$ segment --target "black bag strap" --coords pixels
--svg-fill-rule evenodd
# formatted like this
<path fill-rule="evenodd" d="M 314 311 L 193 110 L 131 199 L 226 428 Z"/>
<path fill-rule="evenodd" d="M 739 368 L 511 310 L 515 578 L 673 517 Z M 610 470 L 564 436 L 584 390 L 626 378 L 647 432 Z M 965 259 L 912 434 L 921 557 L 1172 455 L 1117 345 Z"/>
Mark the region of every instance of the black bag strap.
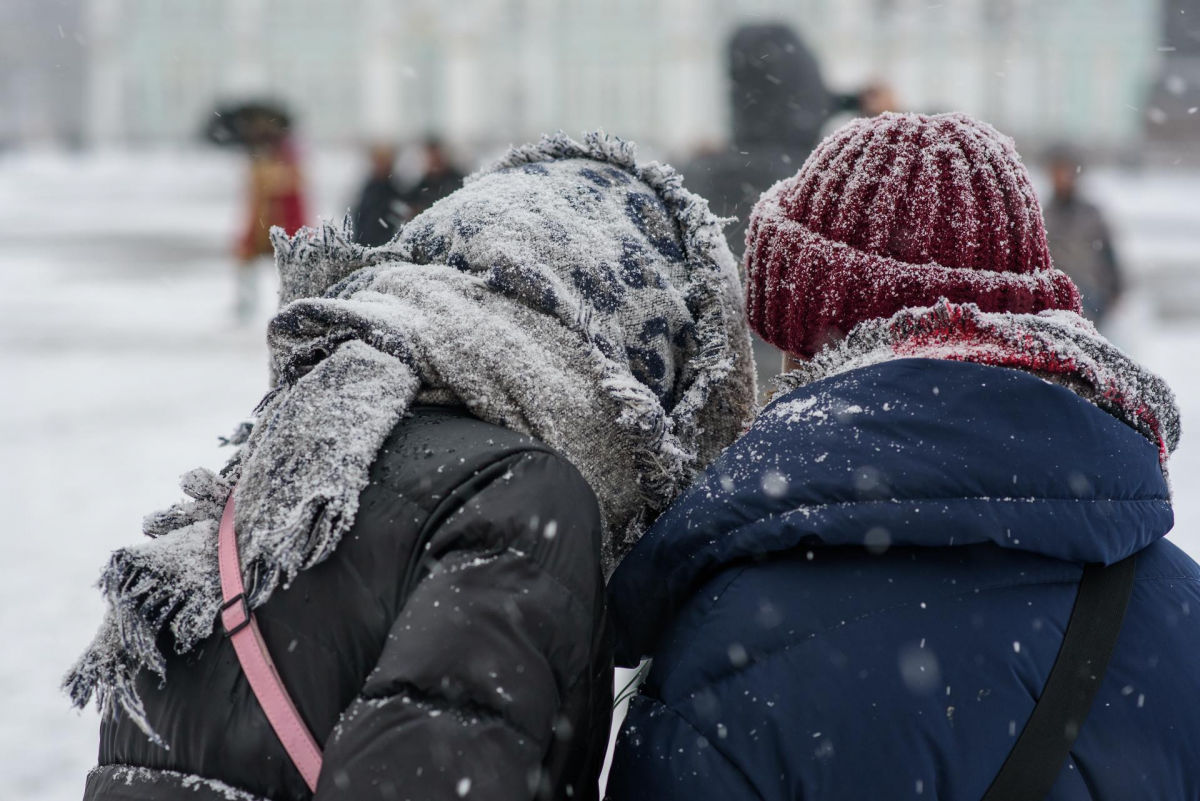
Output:
<path fill-rule="evenodd" d="M 1086 564 L 1063 641 L 1040 698 L 1006 760 L 982 801 L 1038 801 L 1049 794 L 1087 717 L 1102 681 L 1120 632 L 1134 582 L 1135 555 L 1109 566 Z"/>

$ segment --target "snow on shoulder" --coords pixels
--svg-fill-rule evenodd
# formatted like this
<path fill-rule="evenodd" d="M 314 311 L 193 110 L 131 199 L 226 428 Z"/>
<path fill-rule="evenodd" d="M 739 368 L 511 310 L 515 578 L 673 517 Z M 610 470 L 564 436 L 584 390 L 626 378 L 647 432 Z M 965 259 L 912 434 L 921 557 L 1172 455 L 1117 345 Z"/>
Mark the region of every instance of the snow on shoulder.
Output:
<path fill-rule="evenodd" d="M 1174 394 L 1166 382 L 1108 341 L 1083 317 L 1071 311 L 1049 310 L 1036 314 L 985 312 L 973 304 L 956 304 L 943 300 L 933 306 L 903 309 L 889 318 L 870 319 L 857 325 L 844 339 L 821 350 L 813 358 L 777 380 L 783 392 L 836 374 L 898 358 L 925 358 L 951 360 L 1022 369 L 1064 385 L 1139 431 L 1158 448 L 1163 465 L 1179 443 L 1181 428 L 1179 409 Z"/>

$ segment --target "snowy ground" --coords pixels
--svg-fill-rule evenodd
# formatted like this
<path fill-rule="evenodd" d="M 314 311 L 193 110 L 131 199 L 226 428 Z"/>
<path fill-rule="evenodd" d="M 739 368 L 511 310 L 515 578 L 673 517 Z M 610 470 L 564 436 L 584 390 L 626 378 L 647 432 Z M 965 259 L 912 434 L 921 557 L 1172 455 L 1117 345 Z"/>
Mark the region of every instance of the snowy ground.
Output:
<path fill-rule="evenodd" d="M 215 440 L 248 414 L 263 390 L 267 372 L 261 334 L 272 283 L 264 270 L 261 321 L 243 330 L 230 323 L 231 268 L 225 256 L 237 214 L 238 162 L 221 154 L 159 153 L 80 160 L 51 155 L 0 158 L 0 372 L 8 389 L 0 398 L 0 505 L 8 519 L 0 577 L 0 799 L 64 800 L 78 798 L 96 750 L 97 715 L 72 711 L 58 689 L 60 677 L 91 636 L 102 612 L 93 583 L 110 549 L 138 538 L 141 515 L 177 499 L 175 477 L 192 466 L 224 461 Z M 1200 319 L 1187 313 L 1200 307 L 1200 276 L 1191 265 L 1200 241 L 1200 175 L 1134 176 L 1112 173 L 1094 182 L 1106 195 L 1140 287 L 1115 335 L 1124 345 L 1170 379 L 1180 395 L 1185 421 L 1200 420 Z M 1187 435 L 1173 462 L 1179 544 L 1200 557 L 1200 449 Z M 343 155 L 317 159 L 313 169 L 317 212 L 338 216 L 349 198 L 359 164 Z M 1170 322 L 1154 322 L 1161 310 Z"/>

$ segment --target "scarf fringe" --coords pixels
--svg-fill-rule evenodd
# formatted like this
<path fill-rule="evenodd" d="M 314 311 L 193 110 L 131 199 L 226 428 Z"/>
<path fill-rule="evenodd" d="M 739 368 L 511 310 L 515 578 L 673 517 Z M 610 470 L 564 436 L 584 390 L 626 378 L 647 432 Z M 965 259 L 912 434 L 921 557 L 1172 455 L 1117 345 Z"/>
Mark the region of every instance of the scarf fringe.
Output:
<path fill-rule="evenodd" d="M 220 605 L 220 595 L 215 600 L 197 586 L 179 583 L 177 575 L 163 576 L 151 569 L 149 560 L 135 549 L 116 550 L 97 583 L 108 605 L 108 619 L 90 647 L 64 678 L 63 685 L 74 706 L 83 709 L 95 694 L 102 715 L 110 715 L 119 708 L 156 744 L 165 745 L 149 723 L 135 683 L 138 672 L 145 668 L 165 680 L 165 659 L 159 648 L 159 637 L 164 628 L 170 632 L 176 653 L 186 653 L 213 633 Z M 268 559 L 266 554 L 242 566 L 247 576 L 247 605 L 254 610 L 266 602 L 277 588 L 286 588 L 299 572 L 323 561 L 332 553 L 353 521 L 358 495 L 346 502 L 315 496 L 299 507 L 285 526 L 273 533 L 277 546 Z M 224 496 L 217 505 L 209 499 L 181 504 L 147 519 L 157 526 L 203 514 L 203 509 L 212 510 L 212 514 L 155 537 L 185 542 L 199 530 L 205 544 L 202 550 L 215 552 L 219 517 L 224 505 Z M 120 649 L 108 647 L 114 640 L 121 644 Z"/>
<path fill-rule="evenodd" d="M 159 633 L 167 626 L 176 641 L 176 651 L 183 653 L 211 633 L 220 603 L 219 595 L 215 602 L 193 584 L 177 582 L 177 576 L 164 577 L 152 570 L 146 557 L 132 547 L 114 552 L 102 573 L 98 585 L 108 605 L 108 615 L 93 643 L 65 677 L 63 685 L 76 707 L 83 709 L 95 693 L 102 715 L 110 715 L 119 708 L 153 741 L 162 746 L 161 738 L 151 728 L 136 688 L 137 673 L 144 668 L 165 679 L 165 659 L 158 646 Z M 196 535 L 213 549 L 216 545 L 217 525 L 214 520 L 204 518 L 158 538 L 155 543 L 186 542 Z"/>
<path fill-rule="evenodd" d="M 363 246 L 354 241 L 352 215 L 347 213 L 339 225 L 330 220 L 323 220 L 315 227 L 303 227 L 290 237 L 282 227 L 274 226 L 270 229 L 270 237 L 274 250 L 275 264 L 280 276 L 280 308 L 297 299 L 324 296 L 346 278 L 359 269 L 391 261 L 405 261 L 404 254 L 389 243 L 376 247 Z"/>
<path fill-rule="evenodd" d="M 63 687 L 70 697 L 74 706 L 80 709 L 84 709 L 94 694 L 100 715 L 106 718 L 115 717 L 119 708 L 142 731 L 153 744 L 168 750 L 169 746 L 151 726 L 134 682 L 140 666 L 127 664 L 109 664 L 96 657 L 102 652 L 93 648 L 73 669 L 64 682 Z"/>
<path fill-rule="evenodd" d="M 146 515 L 143 520 L 143 532 L 147 537 L 156 538 L 201 521 L 219 518 L 225 501 L 233 486 L 232 482 L 206 468 L 197 468 L 183 475 L 180 480 L 181 491 L 193 500 L 178 503 L 166 509 Z"/>

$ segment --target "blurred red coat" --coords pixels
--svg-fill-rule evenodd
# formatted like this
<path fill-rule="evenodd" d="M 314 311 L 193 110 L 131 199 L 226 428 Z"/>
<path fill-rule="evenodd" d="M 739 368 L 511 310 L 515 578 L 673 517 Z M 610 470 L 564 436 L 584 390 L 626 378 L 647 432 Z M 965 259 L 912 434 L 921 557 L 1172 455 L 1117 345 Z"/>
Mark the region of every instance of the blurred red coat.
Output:
<path fill-rule="evenodd" d="M 246 224 L 237 245 L 237 255 L 245 261 L 261 255 L 272 255 L 273 251 L 269 237 L 269 229 L 276 225 L 285 229 L 289 235 L 305 224 L 307 218 L 303 187 L 303 178 L 296 149 L 289 139 L 285 139 L 252 155 L 249 176 L 247 214 Z"/>

